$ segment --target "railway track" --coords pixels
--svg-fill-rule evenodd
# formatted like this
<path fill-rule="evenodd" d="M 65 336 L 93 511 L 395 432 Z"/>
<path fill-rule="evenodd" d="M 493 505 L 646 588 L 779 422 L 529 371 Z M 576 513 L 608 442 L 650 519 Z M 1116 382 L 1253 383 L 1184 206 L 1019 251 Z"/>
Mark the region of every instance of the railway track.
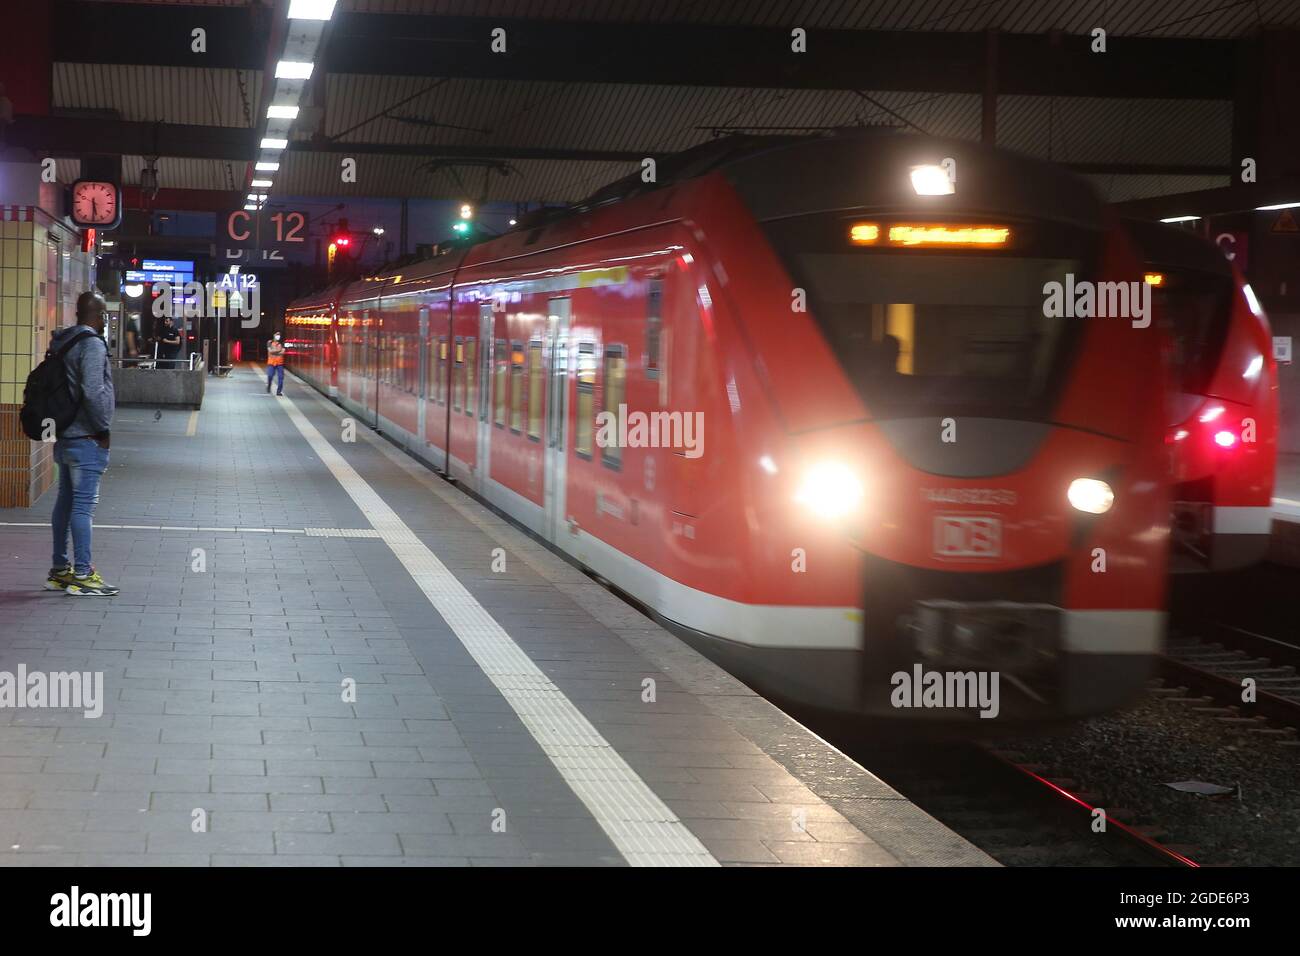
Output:
<path fill-rule="evenodd" d="M 1163 844 L 1164 829 L 1135 811 L 1106 805 L 1106 800 L 1068 776 L 1025 760 L 1011 748 L 987 744 L 963 743 L 901 748 L 869 746 L 854 749 L 854 757 L 933 816 L 1007 866 L 1163 866 L 1196 867 L 1194 847 Z M 1096 809 L 1102 809 L 1106 826 L 1099 833 L 1094 827 Z"/>
<path fill-rule="evenodd" d="M 1229 625 L 1204 621 L 1191 625 L 1174 625 L 1159 669 L 1166 686 L 1157 692 L 1170 696 L 1184 694 L 1182 700 L 1224 723 L 1235 725 L 1252 734 L 1274 738 L 1282 745 L 1300 747 L 1300 646 Z M 1253 700 L 1245 694 L 1247 678 L 1254 681 Z"/>

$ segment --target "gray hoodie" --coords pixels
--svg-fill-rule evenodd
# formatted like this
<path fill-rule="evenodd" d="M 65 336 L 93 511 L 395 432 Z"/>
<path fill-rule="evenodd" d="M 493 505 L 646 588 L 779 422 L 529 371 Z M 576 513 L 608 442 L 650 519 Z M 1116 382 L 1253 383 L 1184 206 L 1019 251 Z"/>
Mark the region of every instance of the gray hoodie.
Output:
<path fill-rule="evenodd" d="M 106 343 L 98 334 L 85 334 L 84 330 L 94 331 L 87 326 L 75 325 L 57 330 L 51 340 L 50 350 L 56 351 L 68 342 L 71 336 L 81 336 L 64 357 L 64 362 L 74 394 L 82 397 L 74 422 L 57 437 L 64 438 L 105 435 L 110 431 L 115 405 L 115 396 Z"/>

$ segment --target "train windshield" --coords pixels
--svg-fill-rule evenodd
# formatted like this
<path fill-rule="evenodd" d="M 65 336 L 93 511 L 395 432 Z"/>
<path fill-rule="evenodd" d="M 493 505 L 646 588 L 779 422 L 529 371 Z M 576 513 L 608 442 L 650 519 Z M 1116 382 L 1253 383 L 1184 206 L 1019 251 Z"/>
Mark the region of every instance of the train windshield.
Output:
<path fill-rule="evenodd" d="M 936 411 L 1046 419 L 1070 357 L 1072 343 L 1082 322 L 1044 315 L 1044 284 L 1088 277 L 1092 257 L 1082 236 L 1047 242 L 1043 230 L 1016 229 L 1019 240 L 1014 249 L 846 249 L 844 219 L 769 224 L 769 232 L 795 278 L 807 291 L 809 306 L 836 354 L 876 416 L 923 414 Z"/>
<path fill-rule="evenodd" d="M 1159 277 L 1152 291 L 1157 313 L 1168 326 L 1173 346 L 1172 363 L 1184 392 L 1199 394 L 1207 393 L 1228 328 L 1233 290 L 1233 283 L 1228 277 L 1191 270 L 1166 269 L 1158 265 L 1148 266 L 1150 277 Z"/>

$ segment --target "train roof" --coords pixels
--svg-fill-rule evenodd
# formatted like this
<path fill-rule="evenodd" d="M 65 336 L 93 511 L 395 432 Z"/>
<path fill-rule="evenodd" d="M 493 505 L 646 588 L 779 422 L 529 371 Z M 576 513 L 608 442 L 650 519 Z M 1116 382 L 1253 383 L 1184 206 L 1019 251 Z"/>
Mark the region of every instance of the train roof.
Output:
<path fill-rule="evenodd" d="M 1146 263 L 1182 269 L 1188 269 L 1228 277 L 1232 275 L 1229 261 L 1217 245 L 1186 229 L 1152 221 L 1135 219 L 1124 219 L 1123 224 L 1139 248 Z"/>
<path fill-rule="evenodd" d="M 294 299 L 286 306 L 286 310 L 317 308 L 333 306 L 347 284 L 345 281 L 339 281 L 320 289 L 315 290 Z"/>
<path fill-rule="evenodd" d="M 533 233 L 529 245 L 544 229 L 572 219 L 584 213 L 722 170 L 760 221 L 811 212 L 908 204 L 914 208 L 917 197 L 905 172 L 912 166 L 954 157 L 958 164 L 956 200 L 941 196 L 943 212 L 1053 219 L 1100 230 L 1105 222 L 1105 206 L 1087 181 L 1048 162 L 967 141 L 925 136 L 890 127 L 864 127 L 797 135 L 726 135 L 658 160 L 654 182 L 644 182 L 640 170 L 603 187 L 586 199 L 566 207 L 541 209 L 526 215 L 506 235 Z M 295 307 L 332 300 L 341 293 L 345 302 L 368 297 L 375 280 L 398 277 L 405 283 L 453 271 L 473 251 L 500 237 L 490 237 L 476 243 L 454 244 L 441 255 L 386 266 L 368 278 L 339 284 L 294 302 Z"/>

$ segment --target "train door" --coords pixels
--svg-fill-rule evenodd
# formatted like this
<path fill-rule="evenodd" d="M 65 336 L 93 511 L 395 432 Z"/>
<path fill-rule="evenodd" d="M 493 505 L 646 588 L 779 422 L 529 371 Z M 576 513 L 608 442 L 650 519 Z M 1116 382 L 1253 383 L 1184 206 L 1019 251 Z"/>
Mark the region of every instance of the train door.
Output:
<path fill-rule="evenodd" d="M 549 301 L 546 355 L 547 355 L 548 382 L 546 403 L 544 479 L 544 501 L 545 505 L 544 534 L 548 540 L 558 544 L 565 522 L 565 508 L 568 386 L 568 343 L 567 338 L 570 316 L 570 299 L 556 298 Z"/>
<path fill-rule="evenodd" d="M 418 316 L 418 326 L 419 334 L 418 345 L 417 432 L 420 449 L 428 444 L 426 431 L 427 419 L 426 401 L 428 393 L 427 385 L 429 374 L 428 364 L 429 318 L 429 309 L 425 307 L 420 309 Z"/>
<path fill-rule="evenodd" d="M 361 314 L 361 321 L 360 350 L 358 366 L 355 372 L 358 376 L 360 389 L 357 400 L 364 415 L 368 415 L 372 403 L 371 394 L 374 388 L 371 379 L 373 364 L 373 351 L 372 338 L 373 334 L 370 325 L 370 310 L 363 310 Z"/>
<path fill-rule="evenodd" d="M 383 358 L 383 333 L 377 322 L 374 328 L 366 327 L 370 332 L 370 347 L 368 373 L 368 383 L 370 388 L 369 399 L 367 405 L 372 427 L 379 429 L 379 416 L 381 369 L 381 362 Z M 370 313 L 367 309 L 366 318 L 370 320 Z"/>
<path fill-rule="evenodd" d="M 478 402 L 476 459 L 478 491 L 486 496 L 489 469 L 491 430 L 491 387 L 493 366 L 494 318 L 491 303 L 480 304 L 479 317 L 479 343 L 477 360 L 479 364 L 478 385 L 479 391 Z"/>

